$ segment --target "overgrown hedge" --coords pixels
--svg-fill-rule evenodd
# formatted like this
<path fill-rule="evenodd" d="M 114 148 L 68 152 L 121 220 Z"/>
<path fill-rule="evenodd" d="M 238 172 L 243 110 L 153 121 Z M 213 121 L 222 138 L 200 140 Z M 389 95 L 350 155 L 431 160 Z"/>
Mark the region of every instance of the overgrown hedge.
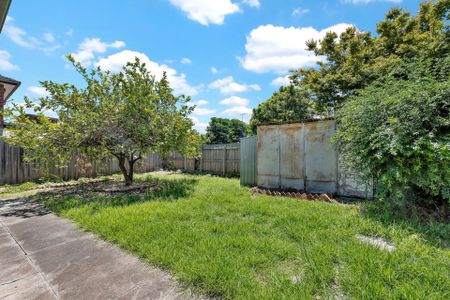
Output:
<path fill-rule="evenodd" d="M 389 76 L 370 85 L 351 98 L 338 112 L 336 116 L 339 125 L 335 139 L 347 162 L 354 168 L 375 182 L 376 194 L 380 199 L 418 204 L 424 206 L 450 204 L 450 120 L 449 116 L 450 102 L 450 58 L 441 59 L 417 60 L 395 68 Z"/>

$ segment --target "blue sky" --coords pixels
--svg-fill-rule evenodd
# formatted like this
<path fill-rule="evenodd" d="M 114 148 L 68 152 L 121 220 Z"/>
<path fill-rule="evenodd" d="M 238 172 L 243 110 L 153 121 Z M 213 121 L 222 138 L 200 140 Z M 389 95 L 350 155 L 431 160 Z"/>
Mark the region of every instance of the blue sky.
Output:
<path fill-rule="evenodd" d="M 166 70 L 175 93 L 190 95 L 197 106 L 193 116 L 197 129 L 203 132 L 209 119 L 213 116 L 248 120 L 252 109 L 267 98 L 283 84 L 290 68 L 312 66 L 318 58 L 305 51 L 304 42 L 310 38 L 319 39 L 329 30 L 340 32 L 350 25 L 355 25 L 361 30 L 374 32 L 376 24 L 392 6 L 400 6 L 415 14 L 421 1 L 417 0 L 123 0 L 68 1 L 57 0 L 23 1 L 13 0 L 6 23 L 0 36 L 0 74 L 20 80 L 23 84 L 10 101 L 21 102 L 24 95 L 35 98 L 46 94 L 39 86 L 39 80 L 81 83 L 80 78 L 64 59 L 64 55 L 71 53 L 86 66 L 100 66 L 105 69 L 116 70 L 125 62 L 139 55 L 157 77 Z"/>

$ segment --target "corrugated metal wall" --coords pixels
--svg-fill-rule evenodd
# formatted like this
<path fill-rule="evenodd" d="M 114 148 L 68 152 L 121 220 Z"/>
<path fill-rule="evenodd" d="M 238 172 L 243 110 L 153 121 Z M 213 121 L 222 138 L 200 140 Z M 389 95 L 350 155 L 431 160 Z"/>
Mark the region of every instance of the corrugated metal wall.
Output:
<path fill-rule="evenodd" d="M 336 194 L 338 189 L 337 184 L 338 171 L 337 173 L 337 150 L 334 144 L 331 143 L 331 139 L 335 132 L 335 120 L 327 120 L 323 121 L 305 123 L 304 131 L 305 155 L 304 155 L 306 186 L 305 190 L 313 192 L 326 192 Z"/>
<path fill-rule="evenodd" d="M 241 185 L 250 186 L 254 186 L 257 184 L 256 167 L 256 143 L 257 139 L 256 135 L 251 137 L 240 138 L 240 181 Z"/>
<path fill-rule="evenodd" d="M 367 197 L 367 185 L 357 183 L 355 175 L 339 166 L 337 149 L 331 142 L 331 138 L 334 134 L 336 125 L 335 120 L 322 120 L 312 122 L 277 125 L 266 125 L 258 127 L 257 142 L 257 185 L 265 188 L 288 189 L 302 190 L 313 193 L 330 193 L 347 196 Z"/>

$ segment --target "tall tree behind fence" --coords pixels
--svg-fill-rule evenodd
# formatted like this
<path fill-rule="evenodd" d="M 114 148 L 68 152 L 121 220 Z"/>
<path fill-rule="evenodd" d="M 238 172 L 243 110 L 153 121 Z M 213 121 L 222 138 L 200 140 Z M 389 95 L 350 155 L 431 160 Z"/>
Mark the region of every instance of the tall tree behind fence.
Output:
<path fill-rule="evenodd" d="M 180 153 L 174 152 L 170 159 L 175 165 L 177 169 L 183 169 L 192 172 L 201 172 L 215 174 L 215 175 L 230 176 L 239 175 L 240 169 L 240 143 L 235 143 L 231 144 L 219 144 L 215 145 L 211 144 L 206 144 L 201 147 L 202 156 L 198 159 L 190 159 L 183 157 Z"/>

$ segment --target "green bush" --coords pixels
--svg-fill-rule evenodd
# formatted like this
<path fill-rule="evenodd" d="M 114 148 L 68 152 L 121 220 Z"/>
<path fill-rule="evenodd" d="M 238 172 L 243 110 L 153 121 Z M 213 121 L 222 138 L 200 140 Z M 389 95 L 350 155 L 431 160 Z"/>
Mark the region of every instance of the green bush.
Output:
<path fill-rule="evenodd" d="M 175 162 L 171 161 L 168 161 L 164 164 L 163 169 L 164 169 L 168 171 L 175 171 L 177 169 L 176 166 Z"/>
<path fill-rule="evenodd" d="M 377 195 L 382 199 L 397 200 L 404 202 L 415 202 L 423 206 L 450 204 L 450 124 L 449 113 L 450 101 L 449 58 L 444 59 L 419 61 L 398 67 L 387 77 L 367 87 L 351 98 L 337 113 L 338 128 L 335 139 L 346 162 L 353 168 L 374 181 Z"/>

